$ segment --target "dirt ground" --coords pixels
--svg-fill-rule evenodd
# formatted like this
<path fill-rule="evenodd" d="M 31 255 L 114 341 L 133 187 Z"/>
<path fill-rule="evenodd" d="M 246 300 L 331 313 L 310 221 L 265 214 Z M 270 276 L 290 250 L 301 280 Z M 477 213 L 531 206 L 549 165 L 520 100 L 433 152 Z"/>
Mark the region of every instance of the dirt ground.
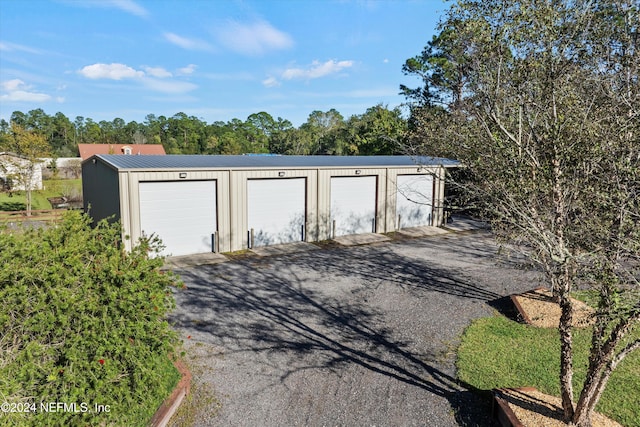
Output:
<path fill-rule="evenodd" d="M 199 426 L 480 426 L 491 425 L 490 405 L 455 379 L 455 348 L 464 329 L 472 320 L 502 308 L 509 295 L 539 287 L 538 273 L 518 270 L 519 258 L 500 256 L 488 232 L 475 232 L 402 240 L 355 247 L 328 246 L 319 250 L 279 256 L 262 257 L 251 255 L 221 264 L 189 268 L 178 271 L 188 288 L 176 293 L 177 309 L 171 320 L 185 342 L 186 358 L 195 378 L 190 415 L 177 423 Z"/>

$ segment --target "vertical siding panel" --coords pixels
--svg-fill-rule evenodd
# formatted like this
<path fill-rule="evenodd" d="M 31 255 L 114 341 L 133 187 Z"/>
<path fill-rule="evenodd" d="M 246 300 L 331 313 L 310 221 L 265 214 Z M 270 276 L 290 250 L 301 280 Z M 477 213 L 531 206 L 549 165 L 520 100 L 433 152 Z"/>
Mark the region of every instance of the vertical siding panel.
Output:
<path fill-rule="evenodd" d="M 330 183 L 331 173 L 327 170 L 322 169 L 318 171 L 318 218 L 319 229 L 318 236 L 318 240 L 327 240 L 331 238 L 330 198 Z"/>
<path fill-rule="evenodd" d="M 387 218 L 386 225 L 388 231 L 395 231 L 397 228 L 397 189 L 398 169 L 389 169 L 387 179 Z"/>
<path fill-rule="evenodd" d="M 229 174 L 226 170 L 218 174 L 217 187 L 217 213 L 218 223 L 217 225 L 219 252 L 229 252 L 231 249 L 231 233 L 230 214 L 229 185 Z"/>
<path fill-rule="evenodd" d="M 129 179 L 128 181 L 129 175 L 125 172 L 117 174 L 118 181 L 117 184 L 119 188 L 120 198 L 120 214 L 121 226 L 123 227 L 122 236 L 124 244 L 126 250 L 131 251 L 135 236 L 134 238 L 131 222 L 130 208 Z"/>
<path fill-rule="evenodd" d="M 376 216 L 375 233 L 383 233 L 387 232 L 387 228 L 386 221 L 388 216 L 387 213 L 388 208 L 387 207 L 387 169 L 378 169 L 376 171 L 378 188 Z"/>
<path fill-rule="evenodd" d="M 103 219 L 113 217 L 117 220 L 121 220 L 121 201 L 118 172 L 103 163 L 99 161 L 95 163 L 91 162 L 85 162 L 82 166 L 82 174 L 83 178 L 82 183 L 84 198 L 84 208 L 96 222 Z"/>
<path fill-rule="evenodd" d="M 308 170 L 306 178 L 306 207 L 307 211 L 305 227 L 306 231 L 305 236 L 305 241 L 310 242 L 319 240 L 318 235 L 318 228 L 319 224 L 318 219 L 318 196 L 317 192 L 318 188 L 317 181 L 317 170 Z"/>

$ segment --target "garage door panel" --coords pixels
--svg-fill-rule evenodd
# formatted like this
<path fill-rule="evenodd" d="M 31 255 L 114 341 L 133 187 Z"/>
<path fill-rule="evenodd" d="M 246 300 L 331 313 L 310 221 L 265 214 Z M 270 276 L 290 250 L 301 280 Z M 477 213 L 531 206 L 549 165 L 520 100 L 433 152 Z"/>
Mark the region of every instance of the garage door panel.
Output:
<path fill-rule="evenodd" d="M 399 228 L 403 228 L 432 225 L 433 197 L 433 177 L 430 175 L 398 175 L 396 188 L 397 192 L 396 202 L 397 212 L 396 220 Z"/>
<path fill-rule="evenodd" d="M 211 235 L 217 230 L 216 211 L 216 181 L 206 181 L 144 182 L 139 183 L 140 209 L 140 223 L 143 234 L 147 236 L 156 235 L 161 239 L 165 247 L 162 255 L 182 255 L 207 252 L 211 252 L 212 248 Z"/>
<path fill-rule="evenodd" d="M 254 246 L 262 246 L 292 242 L 302 240 L 304 235 L 306 194 L 306 178 L 293 178 L 291 179 L 256 179 L 247 181 L 248 223 L 248 228 L 254 230 Z"/>
<path fill-rule="evenodd" d="M 374 176 L 365 176 L 361 177 L 331 177 L 331 220 L 335 222 L 335 236 L 354 234 L 367 233 L 375 231 L 376 201 L 377 178 Z"/>

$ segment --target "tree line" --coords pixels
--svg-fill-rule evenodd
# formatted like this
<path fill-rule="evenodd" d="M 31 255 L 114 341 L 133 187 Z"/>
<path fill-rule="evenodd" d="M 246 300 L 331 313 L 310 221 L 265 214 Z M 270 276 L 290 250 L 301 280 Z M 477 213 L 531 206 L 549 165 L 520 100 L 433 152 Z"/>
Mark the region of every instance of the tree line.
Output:
<path fill-rule="evenodd" d="M 60 112 L 50 115 L 40 108 L 26 112 L 14 111 L 8 123 L 5 119 L 0 120 L 0 145 L 12 136 L 12 124 L 43 136 L 48 144 L 51 155 L 57 157 L 78 157 L 78 143 L 125 144 L 162 144 L 168 154 L 225 154 L 266 153 L 300 155 L 382 155 L 399 154 L 408 126 L 399 107 L 390 109 L 380 103 L 368 109 L 362 114 L 352 116 L 346 119 L 336 110 L 314 111 L 309 115 L 307 121 L 297 128 L 288 120 L 279 117 L 275 119 L 267 112 L 252 113 L 245 121 L 235 118 L 227 122 L 219 121 L 208 123 L 200 118 L 180 112 L 170 117 L 148 114 L 142 123 L 134 121 L 127 122 L 121 118 L 96 122 L 92 119 L 79 116 L 72 120 Z"/>

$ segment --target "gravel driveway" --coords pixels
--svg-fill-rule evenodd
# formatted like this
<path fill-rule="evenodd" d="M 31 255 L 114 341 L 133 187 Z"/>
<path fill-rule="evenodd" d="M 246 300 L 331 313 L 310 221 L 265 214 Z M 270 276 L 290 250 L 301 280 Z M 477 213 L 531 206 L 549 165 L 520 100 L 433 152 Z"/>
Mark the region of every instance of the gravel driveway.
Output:
<path fill-rule="evenodd" d="M 197 389 L 192 424 L 198 426 L 426 426 L 491 425 L 486 404 L 455 380 L 455 351 L 462 331 L 475 318 L 492 314 L 492 305 L 506 295 L 531 289 L 539 284 L 534 273 L 524 273 L 516 268 L 516 260 L 496 257 L 497 249 L 487 232 L 402 240 L 357 247 L 332 247 L 291 255 L 261 257 L 254 255 L 215 265 L 195 267 L 178 271 L 188 287 L 176 294 L 177 309 L 171 320 L 183 339 Z"/>

